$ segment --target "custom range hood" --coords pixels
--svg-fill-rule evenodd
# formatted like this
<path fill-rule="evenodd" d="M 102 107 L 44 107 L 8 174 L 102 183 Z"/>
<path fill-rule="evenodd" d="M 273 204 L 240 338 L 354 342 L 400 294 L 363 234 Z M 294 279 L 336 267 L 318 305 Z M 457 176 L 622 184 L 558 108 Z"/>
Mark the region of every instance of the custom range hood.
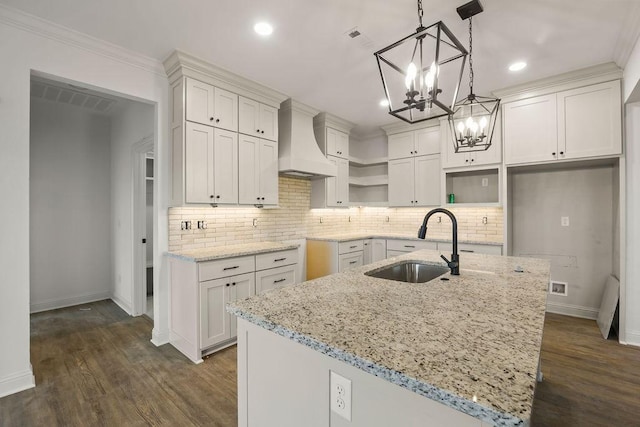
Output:
<path fill-rule="evenodd" d="M 329 162 L 319 147 L 314 134 L 313 119 L 319 112 L 308 106 L 290 98 L 280 104 L 278 128 L 279 136 L 279 174 L 310 179 L 337 176 L 337 166 Z"/>

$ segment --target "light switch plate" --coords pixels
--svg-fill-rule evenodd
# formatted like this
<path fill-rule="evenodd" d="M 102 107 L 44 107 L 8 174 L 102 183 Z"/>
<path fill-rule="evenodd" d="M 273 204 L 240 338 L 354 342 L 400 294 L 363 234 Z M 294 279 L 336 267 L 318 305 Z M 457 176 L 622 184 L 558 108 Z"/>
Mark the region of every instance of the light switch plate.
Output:
<path fill-rule="evenodd" d="M 566 227 L 568 227 L 570 225 L 569 218 L 568 216 L 565 216 L 561 217 L 561 226 Z"/>
<path fill-rule="evenodd" d="M 348 421 L 351 421 L 351 381 L 332 371 L 330 371 L 330 387 L 331 411 L 342 417 Z"/>

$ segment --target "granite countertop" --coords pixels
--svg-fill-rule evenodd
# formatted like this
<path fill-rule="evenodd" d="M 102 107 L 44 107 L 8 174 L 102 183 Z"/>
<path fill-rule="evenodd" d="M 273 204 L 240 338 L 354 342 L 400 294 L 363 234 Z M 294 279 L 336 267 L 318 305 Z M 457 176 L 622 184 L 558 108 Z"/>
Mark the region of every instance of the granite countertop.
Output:
<path fill-rule="evenodd" d="M 390 234 L 382 233 L 384 234 L 376 233 L 342 233 L 340 234 L 326 234 L 311 236 L 306 236 L 307 240 L 317 240 L 343 242 L 348 241 L 371 238 L 388 239 L 423 241 L 442 242 L 447 243 L 452 241 L 449 239 L 432 239 L 434 238 L 419 239 L 416 235 Z M 465 240 L 460 239 L 457 243 L 478 244 L 497 246 L 503 246 L 502 242 L 479 241 Z"/>
<path fill-rule="evenodd" d="M 374 278 L 362 273 L 406 260 L 415 260 L 444 265 L 437 251 L 421 250 L 409 254 L 273 291 L 228 305 L 228 311 L 253 323 L 410 390 L 494 425 L 529 425 L 542 340 L 550 264 L 545 260 L 472 254 L 461 255 L 461 275 L 444 274 L 448 281 L 436 280 L 421 285 Z M 514 272 L 518 266 L 525 271 Z"/>
<path fill-rule="evenodd" d="M 300 244 L 292 244 L 273 242 L 257 242 L 252 243 L 222 246 L 182 251 L 167 252 L 168 256 L 188 261 L 199 262 L 208 261 L 218 259 L 272 252 L 293 249 L 297 249 Z"/>

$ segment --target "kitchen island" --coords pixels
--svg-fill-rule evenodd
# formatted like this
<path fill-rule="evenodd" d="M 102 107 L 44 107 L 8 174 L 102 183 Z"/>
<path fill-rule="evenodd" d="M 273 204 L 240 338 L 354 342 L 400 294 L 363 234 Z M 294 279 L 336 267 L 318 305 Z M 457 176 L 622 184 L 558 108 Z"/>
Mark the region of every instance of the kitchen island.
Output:
<path fill-rule="evenodd" d="M 406 283 L 371 277 L 363 273 L 407 260 L 443 264 L 437 251 L 423 250 L 264 294 L 228 305 L 228 310 L 238 316 L 238 385 L 239 425 L 309 426 L 468 425 L 528 425 L 538 370 L 550 266 L 546 260 L 471 254 L 461 256 L 460 276 L 445 275 L 427 283 Z M 350 422 L 330 411 L 330 371 L 352 380 Z"/>

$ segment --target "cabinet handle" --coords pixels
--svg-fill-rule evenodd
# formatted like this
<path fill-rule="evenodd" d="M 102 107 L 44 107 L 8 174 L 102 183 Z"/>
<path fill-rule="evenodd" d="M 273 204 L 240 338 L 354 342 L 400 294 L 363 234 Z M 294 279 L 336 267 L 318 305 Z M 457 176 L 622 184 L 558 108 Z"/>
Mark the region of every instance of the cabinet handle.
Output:
<path fill-rule="evenodd" d="M 274 262 L 279 262 L 283 261 L 287 259 L 285 256 L 284 258 L 282 258 L 274 259 Z"/>
<path fill-rule="evenodd" d="M 231 270 L 239 268 L 239 266 L 233 266 L 231 267 L 227 267 L 223 268 L 223 271 Z"/>
<path fill-rule="evenodd" d="M 283 279 L 274 280 L 273 283 L 276 284 L 274 283 L 279 283 L 284 281 L 287 279 L 285 278 L 281 278 Z"/>
<path fill-rule="evenodd" d="M 350 249 L 357 248 L 357 244 L 356 246 L 350 246 Z"/>
<path fill-rule="evenodd" d="M 352 261 L 348 264 L 355 264 L 358 262 L 356 261 Z"/>
<path fill-rule="evenodd" d="M 470 250 L 460 249 L 460 252 L 472 253 L 476 252 L 474 250 Z"/>
<path fill-rule="evenodd" d="M 413 245 L 404 245 L 404 247 L 409 248 L 415 248 L 415 246 Z"/>

